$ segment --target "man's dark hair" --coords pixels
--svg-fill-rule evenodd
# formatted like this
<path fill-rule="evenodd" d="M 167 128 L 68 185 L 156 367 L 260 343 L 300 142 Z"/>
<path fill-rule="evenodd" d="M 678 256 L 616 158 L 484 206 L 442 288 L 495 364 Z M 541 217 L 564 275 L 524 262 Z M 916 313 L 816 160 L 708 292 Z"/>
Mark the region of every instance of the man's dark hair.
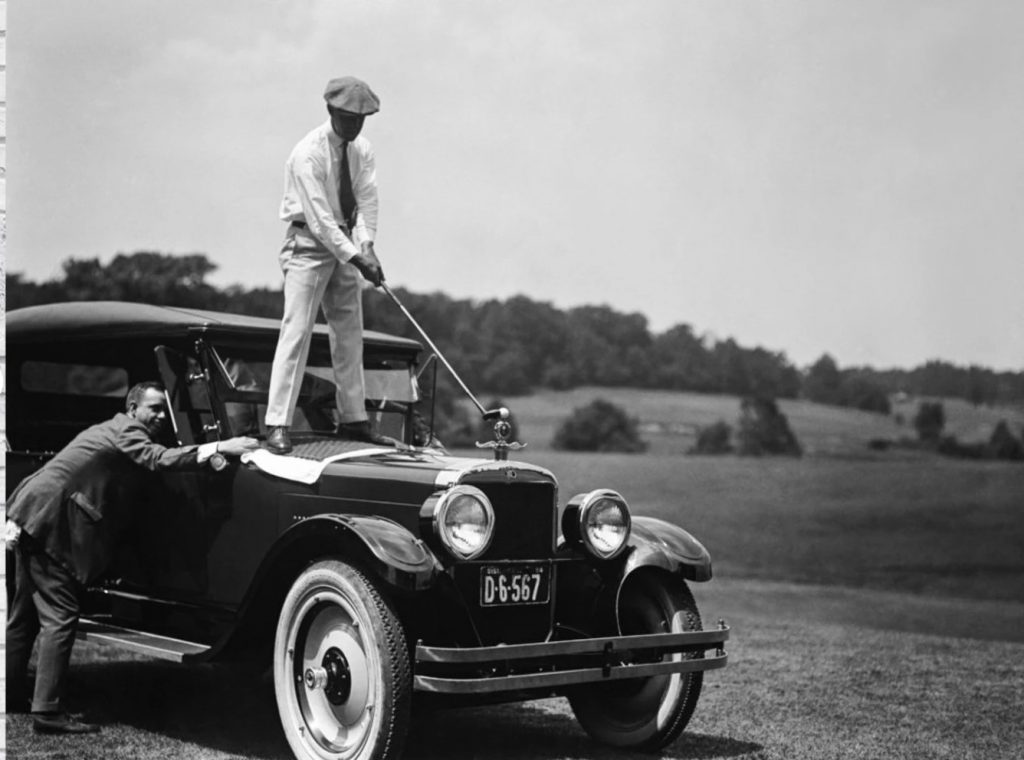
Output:
<path fill-rule="evenodd" d="M 129 391 L 126 397 L 125 407 L 127 411 L 131 409 L 132 405 L 138 405 L 147 390 L 152 389 L 159 391 L 161 393 L 165 393 L 166 389 L 161 383 L 154 381 L 144 381 L 133 386 Z"/>

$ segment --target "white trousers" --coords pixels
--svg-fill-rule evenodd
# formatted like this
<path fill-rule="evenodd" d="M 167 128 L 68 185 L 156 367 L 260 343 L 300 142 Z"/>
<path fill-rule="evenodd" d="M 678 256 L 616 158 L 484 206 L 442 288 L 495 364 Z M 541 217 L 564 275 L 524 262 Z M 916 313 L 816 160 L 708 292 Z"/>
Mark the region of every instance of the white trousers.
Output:
<path fill-rule="evenodd" d="M 284 275 L 284 314 L 273 363 L 265 425 L 270 426 L 291 426 L 306 365 L 318 309 L 322 308 L 328 324 L 337 405 L 342 423 L 366 420 L 363 362 L 361 279 L 356 267 L 341 262 L 307 231 L 290 227 L 280 255 L 280 262 Z"/>

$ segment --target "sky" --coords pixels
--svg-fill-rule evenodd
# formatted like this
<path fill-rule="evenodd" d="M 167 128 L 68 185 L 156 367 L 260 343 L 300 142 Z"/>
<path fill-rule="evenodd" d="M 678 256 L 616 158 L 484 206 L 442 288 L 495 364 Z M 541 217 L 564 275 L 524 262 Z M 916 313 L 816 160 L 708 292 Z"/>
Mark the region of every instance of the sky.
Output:
<path fill-rule="evenodd" d="M 376 148 L 381 210 L 377 249 L 390 285 L 480 300 L 520 294 L 564 308 L 593 303 L 645 314 L 654 333 L 685 322 L 699 334 L 781 352 L 800 367 L 828 352 L 841 366 L 912 367 L 931 359 L 1024 371 L 1024 5 L 1019 0 L 937 1 L 734 0 L 729 2 L 559 0 L 374 2 L 233 0 L 36 0 L 7 4 L 7 270 L 38 281 L 60 276 L 62 261 L 146 250 L 206 254 L 218 265 L 213 284 L 280 287 L 277 255 L 285 227 L 278 217 L 285 158 L 299 138 L 326 119 L 322 94 L 327 79 L 349 73 L 368 81 L 383 103 L 362 132 Z"/>

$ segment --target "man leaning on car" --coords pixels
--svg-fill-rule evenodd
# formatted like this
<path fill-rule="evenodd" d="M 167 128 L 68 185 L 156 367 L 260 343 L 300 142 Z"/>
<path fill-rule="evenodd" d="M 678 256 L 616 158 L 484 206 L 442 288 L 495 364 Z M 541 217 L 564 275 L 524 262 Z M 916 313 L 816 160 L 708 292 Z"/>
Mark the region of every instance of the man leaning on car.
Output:
<path fill-rule="evenodd" d="M 169 448 L 157 443 L 169 415 L 164 387 L 152 381 L 135 385 L 127 394 L 125 411 L 80 433 L 66 447 L 17 487 L 8 500 L 7 531 L 16 552 L 16 585 L 9 611 L 6 631 L 8 712 L 32 712 L 37 732 L 67 734 L 98 732 L 98 727 L 63 713 L 61 701 L 79 616 L 80 596 L 87 585 L 100 577 L 109 564 L 124 524 L 118 517 L 138 506 L 131 502 L 140 494 L 148 472 L 195 469 L 207 462 L 215 463 L 220 455 L 237 456 L 258 447 L 258 440 L 242 437 L 199 445 Z M 29 705 L 28 666 L 33 644 L 38 635 L 39 643 L 34 692 Z"/>

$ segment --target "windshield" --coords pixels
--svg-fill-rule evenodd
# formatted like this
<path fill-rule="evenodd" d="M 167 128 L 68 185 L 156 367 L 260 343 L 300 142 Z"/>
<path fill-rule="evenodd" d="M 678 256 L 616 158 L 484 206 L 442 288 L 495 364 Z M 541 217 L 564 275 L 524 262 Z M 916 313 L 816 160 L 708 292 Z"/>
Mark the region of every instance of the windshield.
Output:
<path fill-rule="evenodd" d="M 255 435 L 265 433 L 264 422 L 273 356 L 273 351 L 237 346 L 219 345 L 212 348 L 221 371 L 218 386 L 227 413 L 232 435 Z M 408 409 L 419 397 L 411 365 L 406 359 L 366 357 L 364 372 L 367 408 L 371 421 L 380 433 L 403 440 Z M 292 430 L 298 432 L 307 431 L 332 432 L 339 421 L 335 398 L 336 389 L 329 351 L 313 344 L 301 383 Z"/>

